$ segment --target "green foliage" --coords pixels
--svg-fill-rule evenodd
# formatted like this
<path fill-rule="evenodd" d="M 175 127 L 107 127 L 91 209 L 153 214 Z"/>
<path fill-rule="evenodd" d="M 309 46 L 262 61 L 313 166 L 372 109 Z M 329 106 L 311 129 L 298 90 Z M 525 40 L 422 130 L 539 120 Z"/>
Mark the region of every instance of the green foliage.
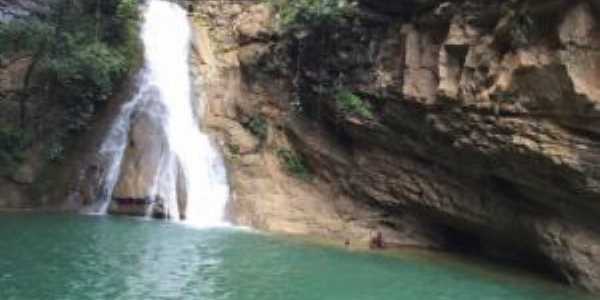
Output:
<path fill-rule="evenodd" d="M 124 79 L 137 62 L 137 57 L 141 47 L 138 37 L 138 23 L 140 19 L 137 8 L 137 0 L 115 0 L 103 1 L 100 7 L 96 6 L 98 2 L 88 0 L 82 2 L 82 7 L 64 22 L 68 24 L 76 20 L 79 26 L 75 28 L 56 25 L 59 32 L 60 40 L 55 41 L 43 73 L 45 78 L 50 84 L 49 90 L 54 98 L 64 106 L 63 125 L 57 129 L 58 133 L 52 140 L 47 148 L 47 158 L 52 161 L 61 160 L 64 154 L 64 145 L 69 133 L 76 133 L 86 129 L 101 104 L 107 100 L 120 86 Z M 97 9 L 102 13 L 98 21 Z"/>
<path fill-rule="evenodd" d="M 8 127 L 0 128 L 0 174 L 6 175 L 14 171 L 22 162 L 24 158 L 24 151 L 28 148 L 31 143 L 32 137 L 21 130 Z"/>
<path fill-rule="evenodd" d="M 91 102 L 105 100 L 113 91 L 114 83 L 124 75 L 128 70 L 125 57 L 117 50 L 112 49 L 101 43 L 94 43 L 82 46 L 73 46 L 73 49 L 69 51 L 71 55 L 53 58 L 50 62 L 48 68 L 48 72 L 56 84 L 55 88 L 59 90 L 63 99 L 71 104 L 80 101 L 87 101 Z"/>
<path fill-rule="evenodd" d="M 371 104 L 362 100 L 360 97 L 348 90 L 343 89 L 338 91 L 335 95 L 336 103 L 339 110 L 346 114 L 356 114 L 364 118 L 372 119 L 374 117 Z"/>
<path fill-rule="evenodd" d="M 282 148 L 277 151 L 277 154 L 286 171 L 295 176 L 302 179 L 310 179 L 311 173 L 304 159 L 289 149 Z"/>
<path fill-rule="evenodd" d="M 123 24 L 124 32 L 131 33 L 132 28 L 140 18 L 137 7 L 137 0 L 121 0 L 117 6 L 117 11 L 116 15 L 119 20 Z"/>
<path fill-rule="evenodd" d="M 0 56 L 7 56 L 17 52 L 32 51 L 36 51 L 40 45 L 48 41 L 53 29 L 47 24 L 37 20 L 21 20 L 5 23 L 0 23 Z"/>
<path fill-rule="evenodd" d="M 266 120 L 263 116 L 259 115 L 252 117 L 250 121 L 247 125 L 247 126 L 251 133 L 258 137 L 262 140 L 266 139 L 268 132 L 268 124 Z"/>
<path fill-rule="evenodd" d="M 267 0 L 278 12 L 280 17 L 281 25 L 285 27 L 292 26 L 298 26 L 324 24 L 335 22 L 352 12 L 352 8 L 354 5 L 354 1 L 342 0 Z"/>
<path fill-rule="evenodd" d="M 44 127 L 39 123 L 29 127 L 43 128 L 41 134 L 54 133 L 53 138 L 45 137 L 48 160 L 60 160 L 64 154 L 65 143 L 69 138 L 69 134 L 76 133 L 87 128 L 98 109 L 119 87 L 131 70 L 138 64 L 141 45 L 138 36 L 140 18 L 137 6 L 137 0 L 56 0 L 51 3 L 51 13 L 29 18 L 0 24 L 0 59 L 9 59 L 16 56 L 30 56 L 35 62 L 28 71 L 33 77 L 29 90 L 37 92 L 38 96 L 30 93 L 29 99 L 44 99 L 53 109 L 52 119 L 60 122 L 50 122 L 54 128 Z M 9 152 L 13 150 L 2 144 L 0 151 Z"/>
<path fill-rule="evenodd" d="M 130 68 L 134 67 L 136 62 L 135 58 L 142 50 L 138 39 L 139 33 L 139 25 L 140 18 L 137 6 L 137 0 L 122 0 L 119 4 L 117 10 L 117 20 L 118 20 L 120 32 L 119 37 L 121 44 L 120 49 L 123 55 L 130 60 L 125 61 L 128 62 L 127 67 Z"/>
<path fill-rule="evenodd" d="M 136 59 L 139 42 L 137 37 L 139 17 L 135 0 L 111 0 L 102 2 L 102 6 L 96 7 L 98 1 L 82 0 L 83 11 L 67 19 L 75 19 L 79 24 L 78 28 L 67 28 L 58 24 L 56 29 L 60 38 L 54 43 L 47 67 L 47 74 L 54 86 L 57 98 L 70 105 L 76 102 L 87 101 L 85 105 L 104 100 L 116 89 L 117 85 L 127 74 Z M 98 33 L 98 25 L 109 24 L 102 28 Z M 99 18 L 96 14 L 96 9 L 103 13 Z M 93 15 L 95 19 L 89 19 Z"/>

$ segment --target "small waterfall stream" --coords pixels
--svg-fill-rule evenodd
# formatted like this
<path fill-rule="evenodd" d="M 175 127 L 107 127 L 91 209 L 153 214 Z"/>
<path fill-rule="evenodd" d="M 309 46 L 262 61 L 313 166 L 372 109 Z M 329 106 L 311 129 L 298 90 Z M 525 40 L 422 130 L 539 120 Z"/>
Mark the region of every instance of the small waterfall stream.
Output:
<path fill-rule="evenodd" d="M 132 134 L 134 118 L 141 114 L 147 114 L 152 125 L 160 130 L 165 140 L 158 159 L 152 173 L 154 177 L 148 182 L 135 181 L 135 184 L 149 185 L 143 189 L 148 193 L 143 195 L 127 196 L 132 198 L 141 197 L 148 201 L 147 214 L 151 214 L 159 204 L 166 217 L 177 220 L 185 215 L 185 222 L 199 226 L 219 225 L 223 220 L 226 202 L 229 194 L 225 168 L 220 154 L 211 144 L 209 137 L 200 131 L 192 100 L 192 86 L 189 61 L 190 54 L 191 30 L 186 11 L 177 4 L 161 0 L 149 0 L 147 4 L 142 32 L 142 38 L 145 48 L 145 65 L 138 79 L 138 90 L 133 98 L 123 106 L 120 113 L 102 146 L 99 154 L 105 158 L 106 174 L 102 181 L 100 213 L 106 213 L 111 202 L 115 197 L 114 193 L 119 181 L 125 180 L 123 161 L 127 155 L 127 147 L 133 142 L 129 139 Z M 186 198 L 185 207 L 181 207 L 181 198 Z M 152 151 L 143 148 L 137 151 Z M 152 136 L 146 138 L 152 140 L 157 138 Z"/>
<path fill-rule="evenodd" d="M 122 161 L 125 151 L 128 139 L 128 134 L 131 116 L 142 95 L 138 93 L 134 98 L 122 107 L 118 117 L 111 128 L 108 136 L 104 141 L 101 146 L 99 154 L 106 159 L 105 164 L 109 167 L 106 171 L 106 175 L 103 179 L 100 197 L 100 208 L 95 210 L 102 214 L 106 214 L 112 196 L 112 192 L 117 182 Z"/>

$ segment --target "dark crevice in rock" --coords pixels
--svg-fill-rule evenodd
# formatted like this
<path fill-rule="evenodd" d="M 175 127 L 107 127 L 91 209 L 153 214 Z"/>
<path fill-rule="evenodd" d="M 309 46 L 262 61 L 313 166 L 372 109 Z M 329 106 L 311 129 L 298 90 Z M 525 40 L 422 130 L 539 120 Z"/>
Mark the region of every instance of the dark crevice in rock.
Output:
<path fill-rule="evenodd" d="M 506 265 L 512 266 L 541 276 L 549 279 L 567 284 L 567 278 L 560 273 L 553 265 L 552 260 L 538 250 L 533 243 L 529 245 L 525 246 L 515 240 L 520 239 L 520 234 L 516 233 L 511 237 L 492 232 L 476 232 L 463 229 L 450 225 L 438 224 L 432 225 L 439 230 L 444 239 L 443 250 L 474 258 L 480 258 L 495 264 Z M 509 241 L 515 239 L 514 243 Z"/>

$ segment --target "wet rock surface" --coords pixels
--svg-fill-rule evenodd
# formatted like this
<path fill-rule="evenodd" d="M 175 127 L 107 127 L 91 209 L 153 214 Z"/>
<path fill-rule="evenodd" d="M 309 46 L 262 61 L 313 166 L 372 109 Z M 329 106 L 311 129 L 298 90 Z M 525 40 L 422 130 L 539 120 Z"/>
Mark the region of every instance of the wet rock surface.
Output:
<path fill-rule="evenodd" d="M 154 184 L 154 180 L 158 177 L 161 163 L 168 151 L 168 145 L 165 134 L 160 126 L 160 116 L 164 114 L 164 108 L 158 102 L 150 102 L 134 114 L 132 118 L 129 141 L 121 167 L 121 172 L 120 179 L 114 192 L 116 198 L 142 198 L 149 197 Z"/>
<path fill-rule="evenodd" d="M 111 203 L 110 212 L 139 215 L 144 216 L 152 202 L 157 198 L 155 184 L 160 175 L 162 165 L 169 154 L 168 145 L 165 134 L 162 129 L 159 118 L 164 114 L 164 108 L 157 102 L 152 101 L 144 105 L 132 116 L 131 127 L 129 134 L 129 141 L 124 156 L 118 181 L 113 194 L 113 199 L 118 200 Z M 135 201 L 117 201 L 128 199 Z M 134 200 L 147 200 L 141 202 Z"/>
<path fill-rule="evenodd" d="M 128 143 L 125 152 L 120 168 L 119 178 L 112 195 L 112 199 L 108 213 L 141 216 L 150 215 L 159 219 L 169 218 L 166 201 L 171 201 L 172 184 L 176 185 L 178 207 L 180 217 L 185 219 L 185 208 L 187 204 L 185 178 L 183 171 L 175 156 L 171 151 L 162 124 L 165 113 L 165 108 L 161 103 L 150 99 L 157 95 L 152 92 L 148 99 L 137 108 L 132 117 Z"/>

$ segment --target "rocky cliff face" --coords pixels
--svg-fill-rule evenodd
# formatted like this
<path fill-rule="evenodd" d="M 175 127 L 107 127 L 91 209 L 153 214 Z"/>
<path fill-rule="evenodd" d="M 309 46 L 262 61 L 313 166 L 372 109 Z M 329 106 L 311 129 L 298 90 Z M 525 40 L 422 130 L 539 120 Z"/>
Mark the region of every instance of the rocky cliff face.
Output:
<path fill-rule="evenodd" d="M 273 30 L 276 14 L 268 6 L 249 3 L 206 1 L 197 7 L 196 22 L 198 29 L 198 72 L 204 74 L 204 88 L 210 99 L 206 124 L 219 135 L 229 158 L 234 194 L 230 212 L 237 222 L 268 230 L 312 234 L 366 242 L 372 229 L 383 230 L 386 237 L 398 244 L 462 250 L 500 258 L 520 261 L 567 282 L 596 292 L 600 291 L 600 236 L 598 230 L 600 184 L 597 118 L 600 111 L 600 4 L 595 1 L 363 1 L 351 15 L 343 16 L 339 22 L 284 31 Z M 291 176 L 283 150 L 291 150 L 313 175 L 307 180 Z"/>
<path fill-rule="evenodd" d="M 290 85 L 289 78 L 244 73 L 249 61 L 255 63 L 261 54 L 265 54 L 273 36 L 270 25 L 274 16 L 270 7 L 247 1 L 231 2 L 207 1 L 199 3 L 194 19 L 196 31 L 194 46 L 194 72 L 197 76 L 196 86 L 206 100 L 207 106 L 202 114 L 204 127 L 216 135 L 223 149 L 228 165 L 232 196 L 228 207 L 230 217 L 235 223 L 269 231 L 326 237 L 343 243 L 347 238 L 356 246 L 367 245 L 371 234 L 377 228 L 385 233 L 388 241 L 411 245 L 430 246 L 432 242 L 427 231 L 415 225 L 419 220 L 409 217 L 401 219 L 389 218 L 386 211 L 360 201 L 355 201 L 338 186 L 314 175 L 302 176 L 294 175 L 290 164 L 301 157 L 289 135 L 289 121 L 293 117 L 289 109 Z M 307 138 L 313 137 L 318 151 L 323 151 L 323 158 L 335 163 L 346 164 L 349 157 L 346 151 L 332 140 L 307 132 Z M 392 228 L 391 223 L 403 228 Z M 351 168 L 350 164 L 341 168 Z"/>
<path fill-rule="evenodd" d="M 44 98 L 38 95 L 30 96 L 26 104 L 28 113 L 25 131 L 34 133 L 27 146 L 20 150 L 20 156 L 17 162 L 0 166 L 0 189 L 4 192 L 0 197 L 0 211 L 42 210 L 77 210 L 83 206 L 93 204 L 98 197 L 103 173 L 97 154 L 105 135 L 118 113 L 120 105 L 132 95 L 126 87 L 121 92 L 114 95 L 105 107 L 95 115 L 94 121 L 86 130 L 84 134 L 80 134 L 60 148 L 60 162 L 49 161 L 49 156 L 52 149 L 54 136 L 50 132 L 60 126 L 64 109 L 48 98 Z M 23 54 L 23 57 L 0 63 L 0 128 L 16 128 L 20 121 L 19 97 L 21 97 L 24 81 L 31 64 L 31 57 Z M 127 82 L 124 87 L 131 86 Z M 5 143 L 1 147 L 8 147 Z"/>

